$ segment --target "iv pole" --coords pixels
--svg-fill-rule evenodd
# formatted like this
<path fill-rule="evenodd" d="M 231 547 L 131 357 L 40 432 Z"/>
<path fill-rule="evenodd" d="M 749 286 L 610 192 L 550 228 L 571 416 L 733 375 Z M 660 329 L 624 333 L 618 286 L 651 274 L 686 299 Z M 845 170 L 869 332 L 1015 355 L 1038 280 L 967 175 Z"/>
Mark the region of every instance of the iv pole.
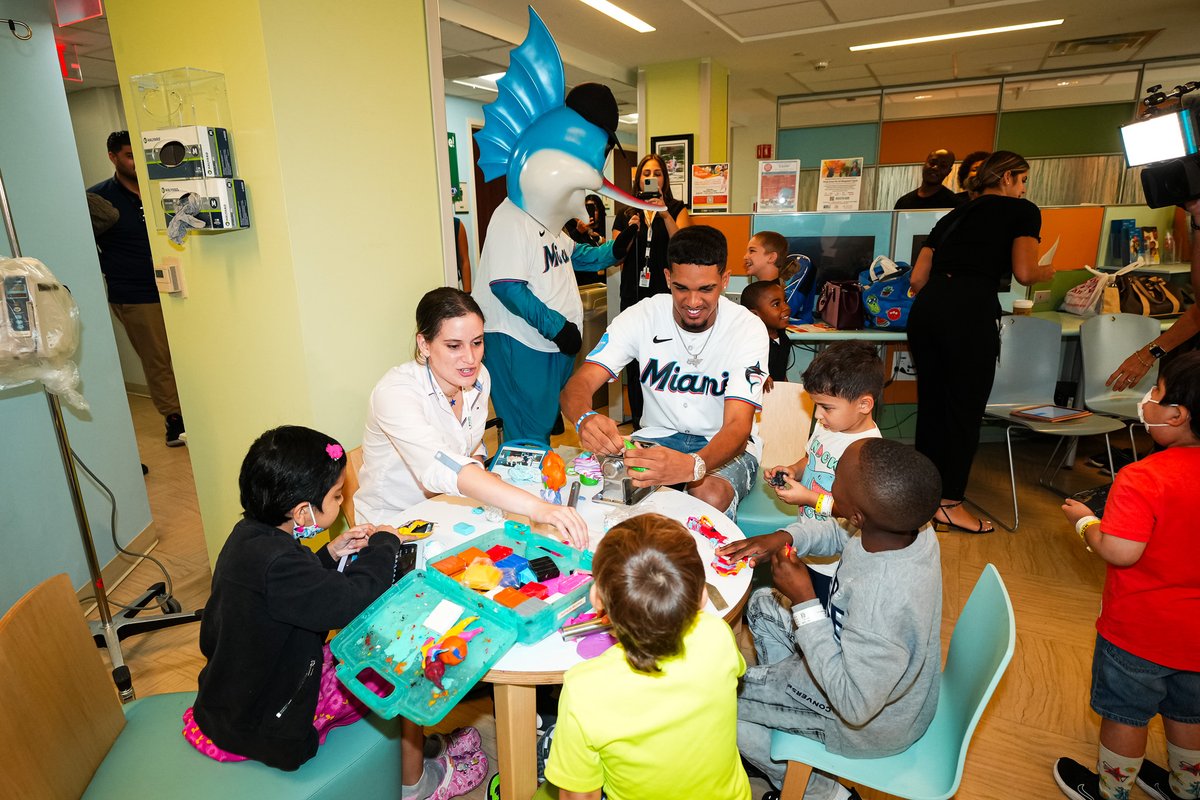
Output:
<path fill-rule="evenodd" d="M 96 645 L 107 649 L 112 667 L 112 676 L 123 703 L 136 699 L 130 672 L 124 661 L 120 641 L 131 635 L 200 620 L 200 611 L 181 613 L 179 603 L 167 593 L 165 583 L 155 583 L 114 620 L 111 612 L 73 457 L 59 399 L 43 386 L 63 465 L 82 542 L 100 619 L 88 622 Z M 22 257 L 2 174 L 0 170 L 0 207 L 13 258 Z M 159 616 L 137 619 L 136 615 L 156 601 L 167 611 Z"/>

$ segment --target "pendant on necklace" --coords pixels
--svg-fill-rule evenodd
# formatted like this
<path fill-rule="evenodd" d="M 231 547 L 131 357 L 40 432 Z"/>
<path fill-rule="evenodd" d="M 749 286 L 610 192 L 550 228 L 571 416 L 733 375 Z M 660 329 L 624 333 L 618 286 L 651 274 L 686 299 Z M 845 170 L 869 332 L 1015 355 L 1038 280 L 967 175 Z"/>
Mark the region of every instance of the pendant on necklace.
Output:
<path fill-rule="evenodd" d="M 688 364 L 694 367 L 698 367 L 702 359 L 697 355 L 696 355 L 686 360 Z"/>
<path fill-rule="evenodd" d="M 456 404 L 457 400 L 455 399 L 449 399 L 449 405 L 453 408 Z"/>

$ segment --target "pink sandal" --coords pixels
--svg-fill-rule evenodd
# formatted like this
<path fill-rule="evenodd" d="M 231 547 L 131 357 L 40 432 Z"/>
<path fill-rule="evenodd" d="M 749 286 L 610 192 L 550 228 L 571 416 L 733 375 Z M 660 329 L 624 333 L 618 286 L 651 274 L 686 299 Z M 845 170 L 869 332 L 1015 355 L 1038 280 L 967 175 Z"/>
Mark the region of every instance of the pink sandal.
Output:
<path fill-rule="evenodd" d="M 439 755 L 448 755 L 453 759 L 462 759 L 482 750 L 481 736 L 475 727 L 461 727 L 448 734 L 430 734 L 428 738 L 433 738 L 440 742 Z"/>
<path fill-rule="evenodd" d="M 486 779 L 489 773 L 489 764 L 485 754 L 479 751 L 455 760 L 446 755 L 437 759 L 447 771 L 437 789 L 430 795 L 429 800 L 446 800 L 464 795 L 476 788 Z"/>

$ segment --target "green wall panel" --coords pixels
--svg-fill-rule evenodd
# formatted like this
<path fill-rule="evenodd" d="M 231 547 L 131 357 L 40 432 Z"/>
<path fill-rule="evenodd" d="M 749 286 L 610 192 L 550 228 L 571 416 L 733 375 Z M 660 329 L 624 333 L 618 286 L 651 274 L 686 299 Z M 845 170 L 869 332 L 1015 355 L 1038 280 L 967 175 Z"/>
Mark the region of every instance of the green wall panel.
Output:
<path fill-rule="evenodd" d="M 1132 120 L 1133 106 L 1130 102 L 1102 105 L 1005 112 L 999 118 L 998 148 L 1017 152 L 1026 157 L 1086 155 L 1123 152 L 1118 128 Z"/>

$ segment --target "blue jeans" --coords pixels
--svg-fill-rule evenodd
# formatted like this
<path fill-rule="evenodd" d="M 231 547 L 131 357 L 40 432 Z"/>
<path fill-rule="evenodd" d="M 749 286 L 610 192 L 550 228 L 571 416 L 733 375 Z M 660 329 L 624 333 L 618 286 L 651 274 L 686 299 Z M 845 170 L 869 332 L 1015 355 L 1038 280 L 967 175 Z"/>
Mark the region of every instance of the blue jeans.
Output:
<path fill-rule="evenodd" d="M 1091 707 L 1103 718 L 1134 727 L 1145 727 L 1156 714 L 1183 724 L 1200 724 L 1200 672 L 1172 669 L 1136 656 L 1097 635 L 1093 659 Z"/>
<path fill-rule="evenodd" d="M 750 453 L 744 451 L 720 467 L 708 473 L 729 483 L 733 489 L 734 497 L 729 508 L 725 510 L 726 515 L 736 522 L 736 510 L 740 500 L 746 497 L 754 487 L 758 469 L 758 459 Z M 696 434 L 676 433 L 657 439 L 639 436 L 635 433 L 631 438 L 636 441 L 650 442 L 681 452 L 690 454 L 698 452 L 709 443 L 709 439 Z"/>

